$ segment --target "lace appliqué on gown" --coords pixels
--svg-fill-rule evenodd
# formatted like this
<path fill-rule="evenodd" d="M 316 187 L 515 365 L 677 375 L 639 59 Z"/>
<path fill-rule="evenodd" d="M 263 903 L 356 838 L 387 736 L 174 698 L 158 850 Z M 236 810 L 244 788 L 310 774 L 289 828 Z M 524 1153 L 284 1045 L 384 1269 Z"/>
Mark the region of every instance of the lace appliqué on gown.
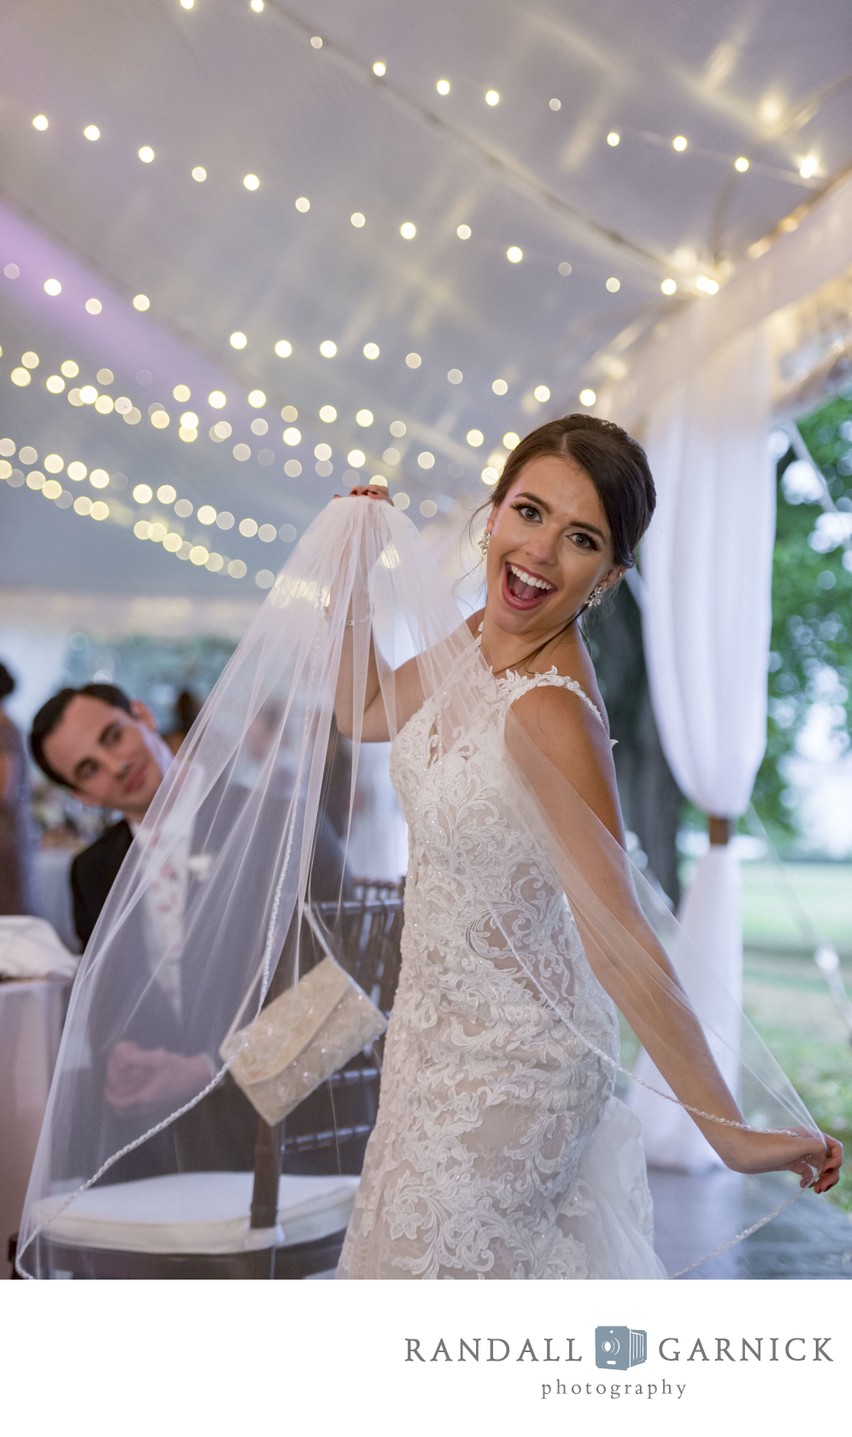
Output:
<path fill-rule="evenodd" d="M 636 1120 L 613 1095 L 614 1070 L 579 1037 L 616 1059 L 619 1027 L 613 1005 L 591 972 L 564 894 L 545 876 L 547 868 L 511 815 L 501 785 L 504 721 L 510 704 L 536 684 L 556 684 L 571 689 L 601 717 L 584 691 L 554 671 L 534 676 L 479 677 L 488 692 L 484 725 L 463 747 L 440 741 L 434 705 L 427 702 L 398 735 L 392 747 L 391 772 L 410 830 L 400 982 L 387 1035 L 380 1106 L 337 1275 L 352 1278 L 579 1278 L 664 1276 L 651 1245 L 652 1214 Z M 572 1022 L 568 1025 L 548 1006 L 532 979 L 539 974 Z"/>

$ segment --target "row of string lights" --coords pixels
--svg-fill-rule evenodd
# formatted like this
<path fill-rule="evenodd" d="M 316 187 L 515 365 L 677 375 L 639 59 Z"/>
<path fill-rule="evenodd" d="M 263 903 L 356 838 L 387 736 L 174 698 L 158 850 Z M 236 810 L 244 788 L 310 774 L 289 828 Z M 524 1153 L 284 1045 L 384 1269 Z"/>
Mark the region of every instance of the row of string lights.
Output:
<path fill-rule="evenodd" d="M 292 524 L 277 526 L 203 504 L 196 506 L 171 485 L 130 484 L 126 476 L 54 454 L 45 455 L 39 469 L 35 446 L 4 439 L 0 441 L 0 478 L 16 487 L 24 486 L 78 515 L 128 526 L 139 540 L 159 542 L 167 553 L 234 578 L 246 577 L 249 566 L 201 543 L 185 539 L 181 523 L 167 522 L 153 506 L 170 509 L 176 519 L 227 532 L 235 527 L 242 537 L 263 543 L 290 542 L 297 536 Z M 253 459 L 267 469 L 279 463 L 286 478 L 297 478 L 304 472 L 303 460 L 271 447 L 278 443 L 292 451 L 303 444 L 298 407 L 287 403 L 276 413 L 265 392 L 257 388 L 229 397 L 219 389 L 194 397 L 188 384 L 174 384 L 168 403 L 110 394 L 115 375 L 106 364 L 94 376 L 97 382 L 74 383 L 80 376 L 76 360 L 66 360 L 42 381 L 46 392 L 103 415 L 116 415 L 131 426 L 147 420 L 153 430 L 176 432 L 182 442 L 193 445 L 201 436 L 218 445 L 236 438 L 230 452 L 238 464 Z M 364 482 L 362 470 L 384 466 L 394 472 L 403 461 L 407 425 L 396 418 L 387 425 L 393 444 L 376 444 L 373 456 L 358 446 L 338 445 L 338 460 L 346 459 L 342 482 Z M 495 485 L 508 453 L 518 441 L 518 435 L 508 430 L 479 470 L 484 484 Z M 252 441 L 234 435 L 234 425 L 225 417 L 202 418 L 201 408 L 220 413 L 236 402 L 256 412 L 249 424 Z M 8 374 L 13 384 L 23 387 L 33 383 L 41 360 L 29 349 Z M 527 414 L 551 399 L 550 385 L 541 382 L 512 397 Z M 315 473 L 326 478 L 334 472 L 335 448 L 323 440 L 312 447 Z M 690 277 L 689 289 L 709 296 L 719 291 L 718 279 L 701 273 Z M 378 429 L 373 412 L 364 405 L 354 413 L 354 423 L 368 435 Z M 308 422 L 334 426 L 340 417 L 334 404 L 323 404 Z M 283 337 L 273 341 L 274 356 L 285 361 L 299 350 L 298 342 Z M 64 487 L 59 475 L 110 493 L 110 500 Z M 799 162 L 798 177 L 807 182 L 819 175 L 819 164 L 812 154 Z M 425 447 L 412 454 L 418 470 L 428 472 L 436 463 L 435 453 Z M 46 297 L 56 299 L 63 294 L 62 278 L 49 274 L 41 284 Z M 472 426 L 464 437 L 472 456 L 486 444 L 483 430 Z M 226 337 L 232 350 L 243 351 L 251 344 L 245 330 L 235 329 Z M 148 295 L 137 292 L 129 301 L 140 315 L 157 308 Z M 415 221 L 406 218 L 397 224 L 402 241 L 413 242 L 418 236 Z M 254 193 L 262 187 L 261 175 L 248 170 L 240 181 L 245 192 Z M 511 244 L 504 247 L 505 260 L 516 266 L 528 258 L 520 246 Z M 148 167 L 159 159 L 153 147 L 142 143 L 136 150 L 139 162 Z M 102 127 L 92 122 L 81 128 L 82 139 L 93 144 L 102 139 Z M 337 342 L 329 337 L 318 344 L 320 356 L 333 361 L 338 352 Z M 631 132 L 610 129 L 603 138 L 610 149 L 616 149 Z M 658 282 L 663 296 L 678 293 L 678 279 L 667 273 Z M 616 294 L 622 281 L 595 268 L 607 293 Z M 84 302 L 85 312 L 94 317 L 103 312 L 104 301 L 93 295 Z M 444 100 L 454 91 L 451 80 L 441 77 L 435 83 L 435 93 Z M 508 395 L 511 385 L 500 375 L 490 383 L 494 396 Z M 486 89 L 482 97 L 486 106 L 495 110 L 503 99 L 496 89 Z M 424 358 L 412 350 L 401 360 L 409 370 L 420 370 Z M 204 184 L 210 175 L 206 166 L 196 165 L 189 171 L 193 183 Z M 348 217 L 354 231 L 368 227 L 368 215 L 358 210 Z M 50 131 L 52 121 L 40 112 L 30 122 L 38 133 Z M 433 518 L 439 509 L 432 499 L 424 499 L 419 507 L 422 518 Z M 686 136 L 678 135 L 667 142 L 678 155 L 690 149 Z M 379 359 L 380 345 L 370 341 L 361 348 L 366 361 Z M 387 76 L 388 62 L 380 58 L 370 68 L 378 82 Z M 293 202 L 299 214 L 311 214 L 310 197 L 301 194 Z M 739 155 L 729 160 L 740 175 L 750 170 L 749 158 Z M 453 366 L 445 374 L 450 386 L 464 383 L 463 371 Z M 260 569 L 254 579 L 262 588 L 274 582 L 270 569 Z M 596 402 L 595 391 L 586 386 L 577 397 L 588 408 Z M 564 279 L 574 273 L 575 265 L 561 259 L 555 267 Z M 411 497 L 400 489 L 392 496 L 397 507 L 409 508 Z M 455 232 L 461 242 L 472 239 L 472 226 L 459 223 Z M 636 131 L 633 136 L 653 144 L 663 144 L 663 137 Z M 10 262 L 3 271 L 8 280 L 20 276 L 20 266 Z M 250 0 L 249 9 L 259 15 L 266 9 L 263 0 Z M 563 104 L 555 95 L 548 100 L 548 108 L 557 115 Z M 279 414 L 284 423 L 279 440 L 271 436 Z M 315 52 L 325 48 L 322 36 L 309 37 Z M 183 11 L 196 10 L 195 0 L 177 0 Z M 128 489 L 135 508 L 116 496 Z M 14 457 L 30 471 L 26 475 L 9 461 Z"/>

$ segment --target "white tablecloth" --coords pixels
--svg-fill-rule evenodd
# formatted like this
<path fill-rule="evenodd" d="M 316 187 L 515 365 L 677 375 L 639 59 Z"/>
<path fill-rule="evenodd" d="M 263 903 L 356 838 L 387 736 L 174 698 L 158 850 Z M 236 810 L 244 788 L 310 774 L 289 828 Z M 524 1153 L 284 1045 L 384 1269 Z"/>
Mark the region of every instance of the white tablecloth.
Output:
<path fill-rule="evenodd" d="M 81 948 L 73 924 L 70 878 L 70 865 L 77 849 L 56 846 L 39 849 L 36 855 L 35 865 L 38 916 L 45 918 L 53 927 L 64 944 L 71 952 L 78 953 Z"/>
<path fill-rule="evenodd" d="M 60 1038 L 69 987 L 68 979 L 32 979 L 0 981 L 0 1279 L 12 1277 L 6 1258 L 9 1237 L 17 1231 Z"/>

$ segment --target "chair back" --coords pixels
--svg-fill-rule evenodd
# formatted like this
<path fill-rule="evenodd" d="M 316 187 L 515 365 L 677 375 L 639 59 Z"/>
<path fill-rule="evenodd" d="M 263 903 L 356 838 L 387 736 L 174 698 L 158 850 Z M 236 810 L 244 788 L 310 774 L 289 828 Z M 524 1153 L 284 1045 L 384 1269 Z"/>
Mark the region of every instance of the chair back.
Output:
<path fill-rule="evenodd" d="M 260 1119 L 258 1127 L 251 1223 L 256 1227 L 269 1226 L 275 1209 L 278 1176 L 283 1173 L 313 1175 L 360 1174 L 366 1145 L 376 1119 L 380 1086 L 382 1039 L 369 1050 L 357 1054 L 312 1093 L 279 1124 L 272 1128 Z M 312 904 L 304 929 L 302 972 L 330 953 L 386 1016 L 390 1011 L 398 982 L 403 911 L 399 886 L 378 896 L 363 896 L 340 903 L 328 902 Z"/>

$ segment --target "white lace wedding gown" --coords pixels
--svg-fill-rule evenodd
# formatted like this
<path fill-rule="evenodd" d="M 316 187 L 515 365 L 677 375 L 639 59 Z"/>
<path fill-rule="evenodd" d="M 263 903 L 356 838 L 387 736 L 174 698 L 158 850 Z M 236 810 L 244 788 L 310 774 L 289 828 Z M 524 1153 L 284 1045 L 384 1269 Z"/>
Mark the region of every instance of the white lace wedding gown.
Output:
<path fill-rule="evenodd" d="M 392 747 L 391 771 L 409 827 L 409 856 L 400 982 L 386 1039 L 380 1107 L 337 1274 L 347 1278 L 540 1279 L 665 1277 L 651 1244 L 652 1214 L 637 1120 L 613 1094 L 614 1067 L 601 1058 L 549 1007 L 508 946 L 504 933 L 553 975 L 558 975 L 562 1009 L 599 1050 L 618 1056 L 618 1023 L 613 1005 L 591 972 L 564 896 L 544 875 L 544 868 L 503 798 L 503 727 L 510 703 L 535 684 L 562 684 L 598 712 L 577 684 L 552 672 L 544 675 L 483 680 L 486 716 L 472 739 L 443 751 L 428 701 L 399 733 Z"/>

